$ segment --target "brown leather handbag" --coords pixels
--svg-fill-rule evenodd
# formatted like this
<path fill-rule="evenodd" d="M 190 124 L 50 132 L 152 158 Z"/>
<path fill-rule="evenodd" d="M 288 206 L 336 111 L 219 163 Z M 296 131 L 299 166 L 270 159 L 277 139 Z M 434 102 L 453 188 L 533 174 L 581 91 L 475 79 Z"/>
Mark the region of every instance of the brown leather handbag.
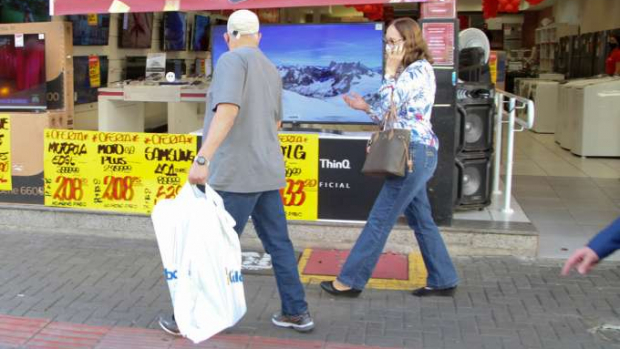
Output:
<path fill-rule="evenodd" d="M 413 170 L 413 162 L 409 153 L 409 148 L 411 136 L 411 131 L 407 129 L 394 129 L 393 124 L 397 119 L 397 113 L 395 105 L 392 98 L 390 110 L 386 114 L 383 120 L 382 127 L 382 131 L 373 133 L 369 141 L 367 155 L 362 170 L 363 174 L 371 176 L 405 176 L 406 168 L 411 173 Z"/>

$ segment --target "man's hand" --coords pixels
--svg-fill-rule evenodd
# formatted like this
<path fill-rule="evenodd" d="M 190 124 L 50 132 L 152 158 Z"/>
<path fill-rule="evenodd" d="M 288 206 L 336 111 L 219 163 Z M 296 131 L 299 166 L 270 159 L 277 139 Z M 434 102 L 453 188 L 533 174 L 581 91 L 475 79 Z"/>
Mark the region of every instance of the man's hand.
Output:
<path fill-rule="evenodd" d="M 191 167 L 188 178 L 189 183 L 195 185 L 205 185 L 207 182 L 209 174 L 209 169 L 207 165 L 200 165 L 194 162 Z"/>
<path fill-rule="evenodd" d="M 594 251 L 588 247 L 583 247 L 574 252 L 572 256 L 567 260 L 562 270 L 562 275 L 567 276 L 571 269 L 575 268 L 582 275 L 586 274 L 598 263 L 599 259 L 598 255 Z"/>

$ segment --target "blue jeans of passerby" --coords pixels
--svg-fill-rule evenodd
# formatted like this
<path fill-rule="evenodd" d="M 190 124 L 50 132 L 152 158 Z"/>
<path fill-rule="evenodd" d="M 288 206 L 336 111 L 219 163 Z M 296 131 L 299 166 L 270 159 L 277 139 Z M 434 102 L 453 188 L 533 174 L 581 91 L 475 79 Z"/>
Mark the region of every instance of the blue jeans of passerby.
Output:
<path fill-rule="evenodd" d="M 458 277 L 444 242 L 432 217 L 432 213 L 427 194 L 427 183 L 432 176 L 437 166 L 437 149 L 420 144 L 412 143 L 410 149 L 413 159 L 414 167 L 412 172 L 407 172 L 404 177 L 388 177 L 373 206 L 364 229 L 355 244 L 338 278 L 343 284 L 358 290 L 362 290 L 368 282 L 384 248 L 388 237 L 399 216 L 404 212 L 410 227 L 414 230 L 428 274 L 426 286 L 438 289 L 452 287 L 458 285 Z"/>
<path fill-rule="evenodd" d="M 292 316 L 304 314 L 309 309 L 305 300 L 305 292 L 298 273 L 296 257 L 292 243 L 289 237 L 285 212 L 279 190 L 255 193 L 236 193 L 217 191 L 223 199 L 225 208 L 236 221 L 235 231 L 241 236 L 250 214 L 257 234 L 264 247 L 265 251 L 271 255 L 274 272 L 281 300 L 282 314 Z"/>

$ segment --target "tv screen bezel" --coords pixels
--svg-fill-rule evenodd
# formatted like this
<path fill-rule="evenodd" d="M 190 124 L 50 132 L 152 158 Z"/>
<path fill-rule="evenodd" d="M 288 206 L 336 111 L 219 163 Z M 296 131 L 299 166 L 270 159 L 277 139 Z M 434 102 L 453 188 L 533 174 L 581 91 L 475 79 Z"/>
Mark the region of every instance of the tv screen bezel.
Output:
<path fill-rule="evenodd" d="M 110 13 L 104 13 L 102 14 L 97 14 L 97 16 L 101 16 L 101 18 L 108 16 L 107 34 L 105 39 L 105 43 L 101 44 L 100 43 L 94 44 L 91 43 L 87 44 L 76 44 L 75 30 L 72 34 L 72 38 L 73 46 L 85 47 L 94 46 L 108 46 L 110 42 L 110 34 L 111 22 L 112 18 Z M 73 27 L 74 22 L 73 17 L 85 17 L 87 21 L 87 15 L 70 15 L 66 17 Z M 102 22 L 97 25 L 97 28 L 100 30 L 107 27 L 102 26 Z"/>
<path fill-rule="evenodd" d="M 47 101 L 48 86 L 47 77 L 47 58 L 45 53 L 44 53 L 43 72 L 45 77 L 45 81 L 41 84 L 44 90 L 42 98 L 44 99 L 42 105 L 34 106 L 26 106 L 4 105 L 0 104 L 0 112 L 15 111 L 21 112 L 28 111 L 37 111 L 39 112 L 48 110 Z M 26 36 L 31 35 L 35 35 L 39 36 L 39 40 L 43 41 L 44 48 L 44 52 L 48 52 L 46 50 L 47 41 L 46 37 L 44 33 L 24 33 L 24 43 L 26 40 Z M 4 36 L 13 37 L 13 44 L 15 47 L 15 34 L 2 34 L 0 36 Z"/>
<path fill-rule="evenodd" d="M 151 12 L 145 12 L 140 14 L 151 15 L 150 21 L 151 27 L 151 32 L 149 45 L 144 47 L 140 46 L 123 46 L 123 34 L 124 30 L 123 28 L 125 17 L 133 13 L 124 13 L 120 19 L 119 28 L 119 32 L 118 47 L 125 49 L 151 49 L 153 46 L 153 34 L 155 19 L 155 14 Z"/>
<path fill-rule="evenodd" d="M 191 31 L 191 49 L 189 49 L 193 52 L 202 52 L 209 51 L 209 47 L 211 46 L 212 41 L 212 37 L 211 30 L 213 26 L 213 21 L 212 21 L 210 16 L 201 15 L 197 13 L 194 17 L 193 27 Z M 195 45 L 194 47 L 197 30 L 197 25 L 196 25 L 198 17 L 209 18 L 208 33 L 209 42 L 207 43 L 207 47 L 203 50 L 196 49 Z"/>
<path fill-rule="evenodd" d="M 178 11 L 171 11 L 169 12 L 164 12 L 164 15 L 162 19 L 161 26 L 161 43 L 162 51 L 167 52 L 183 52 L 188 50 L 188 15 L 186 12 Z M 178 13 L 183 15 L 184 19 L 184 28 L 183 32 L 184 38 L 184 49 L 166 49 L 166 42 L 167 40 L 165 36 L 166 22 L 167 16 L 173 13 Z"/>
<path fill-rule="evenodd" d="M 265 27 L 290 26 L 307 26 L 316 25 L 343 26 L 367 26 L 382 24 L 382 39 L 385 34 L 387 27 L 385 22 L 359 22 L 357 23 L 285 23 L 261 24 L 261 28 Z M 283 117 L 282 124 L 295 126 L 300 125 L 361 125 L 365 126 L 372 125 L 377 125 L 368 115 L 368 122 L 353 121 L 351 122 L 325 121 L 287 120 Z M 217 63 L 215 61 L 216 57 L 214 53 L 215 41 L 214 37 L 217 31 L 216 27 L 227 27 L 223 24 L 221 25 L 211 25 L 211 61 L 214 71 Z M 383 52 L 381 53 L 382 63 L 381 80 L 382 82 L 385 70 L 385 58 Z"/>
<path fill-rule="evenodd" d="M 109 68 L 109 64 L 110 60 L 107 55 L 97 55 L 100 61 L 100 74 L 101 86 L 96 88 L 90 87 L 90 80 L 89 83 L 89 89 L 97 89 L 105 87 L 107 85 L 109 77 L 109 72 L 104 72 L 104 61 L 106 61 L 105 68 Z M 89 64 L 89 56 L 73 56 L 74 61 L 74 105 L 80 105 L 92 103 L 96 103 L 98 101 L 79 102 L 77 97 L 78 91 L 75 84 L 75 76 L 76 78 L 75 69 L 75 59 L 77 58 L 81 60 L 85 59 L 87 64 Z M 89 74 L 87 74 L 87 77 L 90 78 Z M 87 66 L 87 71 L 89 68 Z"/>

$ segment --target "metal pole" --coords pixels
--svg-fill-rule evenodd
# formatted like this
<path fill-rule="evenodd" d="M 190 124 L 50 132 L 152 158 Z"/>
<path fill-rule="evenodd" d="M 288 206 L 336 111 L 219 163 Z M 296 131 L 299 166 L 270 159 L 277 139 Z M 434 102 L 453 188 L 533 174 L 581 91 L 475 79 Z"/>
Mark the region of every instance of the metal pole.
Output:
<path fill-rule="evenodd" d="M 504 207 L 502 212 L 510 214 L 514 212 L 511 208 L 511 197 L 512 181 L 513 163 L 514 141 L 514 134 L 516 110 L 515 108 L 516 104 L 516 99 L 512 96 L 509 101 L 509 115 L 507 135 L 507 155 L 506 166 L 504 200 Z"/>
<path fill-rule="evenodd" d="M 503 125 L 502 121 L 503 117 L 504 94 L 497 92 L 495 98 L 496 111 L 495 122 L 495 153 L 493 175 L 493 189 L 492 191 L 493 195 L 497 195 L 501 194 L 499 187 L 500 177 L 500 173 L 502 150 L 502 131 Z"/>

